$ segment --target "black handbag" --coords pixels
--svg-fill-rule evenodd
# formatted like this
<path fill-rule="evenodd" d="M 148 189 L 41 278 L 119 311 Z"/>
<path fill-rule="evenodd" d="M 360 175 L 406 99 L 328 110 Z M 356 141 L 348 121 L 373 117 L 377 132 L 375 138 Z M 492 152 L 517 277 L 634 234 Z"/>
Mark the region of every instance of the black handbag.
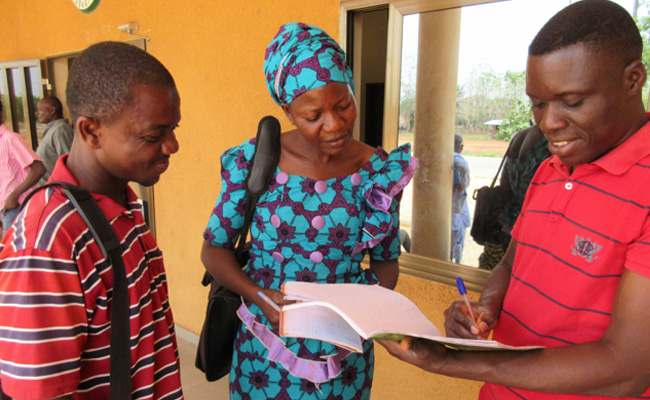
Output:
<path fill-rule="evenodd" d="M 502 230 L 505 217 L 506 208 L 510 195 L 509 189 L 500 185 L 496 186 L 495 185 L 507 156 L 507 150 L 501 162 L 499 168 L 490 186 L 484 186 L 474 191 L 473 198 L 475 201 L 475 209 L 470 234 L 476 243 L 483 245 L 487 243 L 503 243 L 508 239 L 508 234 Z"/>
<path fill-rule="evenodd" d="M 222 286 L 206 271 L 202 280 L 202 286 L 210 286 L 205 320 L 200 335 L 195 362 L 195 366 L 204 373 L 207 380 L 212 381 L 218 380 L 229 373 L 231 365 L 235 338 L 241 322 L 236 312 L 241 304 L 241 297 Z M 248 261 L 248 251 L 246 247 L 246 240 L 257 202 L 262 194 L 267 190 L 280 158 L 280 125 L 276 118 L 268 115 L 260 121 L 256 138 L 255 152 L 248 168 L 249 174 L 245 181 L 246 198 L 247 197 L 244 222 L 235 252 L 236 257 L 240 266 L 244 267 Z"/>

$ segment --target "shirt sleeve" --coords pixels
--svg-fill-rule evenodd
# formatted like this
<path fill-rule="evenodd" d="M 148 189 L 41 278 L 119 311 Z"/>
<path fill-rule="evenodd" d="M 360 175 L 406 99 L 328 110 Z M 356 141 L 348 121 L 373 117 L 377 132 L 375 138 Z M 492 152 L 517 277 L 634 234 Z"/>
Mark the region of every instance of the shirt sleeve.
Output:
<path fill-rule="evenodd" d="M 30 148 L 25 141 L 21 136 L 16 134 L 17 135 L 11 135 L 11 147 L 13 151 L 13 157 L 20 167 L 24 169 L 28 167 L 35 161 L 40 161 L 40 159 L 36 153 Z"/>
<path fill-rule="evenodd" d="M 400 243 L 398 234 L 399 232 L 399 204 L 401 200 L 401 192 L 392 201 L 388 212 L 391 214 L 391 224 L 387 235 L 375 246 L 370 249 L 370 258 L 374 260 L 380 260 L 384 261 L 397 259 L 401 253 Z"/>
<path fill-rule="evenodd" d="M 52 137 L 53 142 L 53 146 L 56 153 L 56 159 L 62 155 L 69 153 L 74 135 L 74 128 L 67 123 L 64 122 L 57 126 L 55 132 L 56 134 Z"/>
<path fill-rule="evenodd" d="M 363 223 L 361 235 L 359 235 L 359 242 L 354 245 L 353 255 L 364 249 L 369 249 L 371 258 L 375 260 L 394 260 L 400 255 L 400 246 L 398 234 L 399 230 L 399 205 L 403 189 L 412 179 L 418 160 L 411 156 L 409 143 L 395 149 L 389 154 L 384 154 L 376 159 L 375 163 L 372 167 L 372 172 L 361 191 L 363 198 L 366 203 L 366 217 Z"/>
<path fill-rule="evenodd" d="M 470 177 L 469 166 L 466 160 L 459 155 L 454 157 L 454 170 L 458 171 L 460 178 L 460 183 L 464 191 L 469 187 L 470 181 Z"/>
<path fill-rule="evenodd" d="M 222 188 L 203 235 L 204 239 L 209 241 L 214 246 L 233 249 L 244 222 L 245 205 L 246 203 L 245 180 L 248 174 L 248 165 L 254 153 L 254 144 L 252 140 L 242 145 L 229 149 L 221 155 L 221 180 Z"/>
<path fill-rule="evenodd" d="M 70 257 L 64 258 L 46 251 L 29 248 L 13 252 L 14 242 L 5 246 L 0 256 L 0 371 L 3 390 L 10 396 L 25 399 L 49 399 L 74 392 L 79 387 L 81 358 L 89 328 L 84 297 L 76 264 Z"/>
<path fill-rule="evenodd" d="M 630 270 L 640 275 L 650 278 L 650 265 L 648 261 L 650 258 L 650 214 L 644 221 L 639 238 L 637 239 L 628 246 L 625 257 L 625 268 Z"/>

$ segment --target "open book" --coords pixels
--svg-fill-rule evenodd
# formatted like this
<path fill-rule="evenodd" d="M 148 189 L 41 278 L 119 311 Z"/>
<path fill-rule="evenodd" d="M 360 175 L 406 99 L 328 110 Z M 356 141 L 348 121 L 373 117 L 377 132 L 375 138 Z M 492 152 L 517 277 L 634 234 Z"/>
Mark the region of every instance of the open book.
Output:
<path fill-rule="evenodd" d="M 303 282 L 286 282 L 281 286 L 286 299 L 299 300 L 297 303 L 283 306 L 280 317 L 280 335 L 288 337 L 303 337 L 317 339 L 329 342 L 356 352 L 362 352 L 362 340 L 370 338 L 399 340 L 405 336 L 417 337 L 442 343 L 450 347 L 466 350 L 500 350 L 507 349 L 526 350 L 540 347 L 512 347 L 490 340 L 481 340 L 450 338 L 442 336 L 438 329 L 429 321 L 413 302 L 400 293 L 375 285 L 353 284 L 323 284 Z"/>

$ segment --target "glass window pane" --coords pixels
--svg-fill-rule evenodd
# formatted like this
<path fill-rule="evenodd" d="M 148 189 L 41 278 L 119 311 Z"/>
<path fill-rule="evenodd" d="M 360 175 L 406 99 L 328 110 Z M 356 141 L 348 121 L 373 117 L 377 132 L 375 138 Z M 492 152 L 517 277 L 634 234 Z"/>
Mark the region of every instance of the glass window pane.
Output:
<path fill-rule="evenodd" d="M 415 106 L 416 77 L 417 71 L 418 38 L 419 14 L 411 14 L 404 17 L 403 25 L 401 70 L 400 89 L 399 117 L 398 138 L 398 145 L 411 142 L 412 147 L 412 153 L 414 153 L 416 144 L 414 138 Z M 413 185 L 412 182 L 404 189 L 400 209 L 400 226 L 402 235 L 407 235 L 410 240 L 412 233 L 412 216 L 413 194 Z M 405 250 L 410 252 L 409 239 L 407 240 Z"/>
<path fill-rule="evenodd" d="M 23 97 L 25 96 L 25 92 L 23 89 L 23 81 L 21 78 L 21 68 L 12 68 L 8 70 L 9 95 L 10 99 L 12 119 L 13 124 L 12 129 L 21 135 L 30 146 L 32 145 L 31 134 L 26 127 L 28 127 L 26 119 L 28 117 L 23 102 Z"/>
<path fill-rule="evenodd" d="M 41 81 L 37 66 L 34 66 L 26 68 L 26 84 L 29 91 L 30 107 L 31 105 L 30 114 L 31 126 L 36 126 L 36 133 L 38 144 L 42 139 L 45 126 L 39 122 L 35 115 L 38 103 L 43 97 Z"/>
<path fill-rule="evenodd" d="M 541 27 L 559 10 L 570 4 L 570 0 L 512 0 L 465 7 L 454 10 L 435 11 L 405 16 L 403 22 L 399 127 L 399 144 L 411 142 L 417 155 L 428 162 L 418 169 L 419 178 L 405 190 L 400 212 L 401 225 L 411 236 L 414 253 L 430 257 L 434 254 L 441 254 L 443 259 L 450 260 L 453 248 L 451 228 L 447 231 L 450 221 L 454 222 L 451 207 L 434 206 L 448 200 L 443 196 L 452 196 L 452 171 L 446 169 L 452 158 L 442 147 L 450 151 L 454 133 L 462 135 L 464 147 L 460 153 L 469 166 L 470 184 L 465 190 L 470 223 L 473 217 L 475 204 L 472 195 L 476 189 L 491 184 L 513 135 L 533 123 L 529 100 L 525 93 L 525 72 L 528 46 Z M 471 227 L 466 227 L 460 264 L 478 267 L 478 259 L 484 248 L 473 241 L 470 233 Z M 453 118 L 447 123 L 440 123 L 441 129 L 429 129 L 425 122 L 445 118 L 451 114 Z M 633 0 L 614 0 L 632 12 Z M 416 115 L 416 92 L 419 87 L 426 96 L 419 96 Z M 423 197 L 422 185 L 434 188 Z M 449 246 L 449 255 L 439 246 Z M 426 149 L 427 153 L 417 152 L 418 147 Z M 431 254 L 427 253 L 433 247 L 440 247 Z M 450 174 L 445 179 L 441 178 L 441 174 Z M 416 119 L 421 125 L 416 129 Z M 644 8 L 638 11 L 647 14 Z M 432 140 L 443 137 L 447 140 Z"/>
<path fill-rule="evenodd" d="M 2 102 L 3 106 L 2 114 L 1 118 L 2 122 L 4 122 L 8 120 L 9 110 L 8 103 L 7 105 L 5 100 L 7 95 L 7 90 L 5 82 L 4 75 L 7 72 L 3 69 L 0 69 L 0 73 L 3 74 L 0 78 L 0 102 Z"/>

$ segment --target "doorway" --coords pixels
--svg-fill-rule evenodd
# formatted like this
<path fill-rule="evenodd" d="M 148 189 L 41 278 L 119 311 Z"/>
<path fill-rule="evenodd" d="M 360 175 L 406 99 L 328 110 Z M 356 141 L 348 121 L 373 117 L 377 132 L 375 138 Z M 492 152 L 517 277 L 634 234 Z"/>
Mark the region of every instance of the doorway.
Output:
<path fill-rule="evenodd" d="M 384 94 L 386 67 L 386 55 L 388 35 L 388 7 L 384 6 L 352 11 L 348 12 L 348 27 L 346 48 L 348 65 L 352 68 L 355 85 L 355 92 L 358 103 L 358 122 L 355 128 L 355 137 L 362 142 L 374 147 L 383 147 Z"/>

